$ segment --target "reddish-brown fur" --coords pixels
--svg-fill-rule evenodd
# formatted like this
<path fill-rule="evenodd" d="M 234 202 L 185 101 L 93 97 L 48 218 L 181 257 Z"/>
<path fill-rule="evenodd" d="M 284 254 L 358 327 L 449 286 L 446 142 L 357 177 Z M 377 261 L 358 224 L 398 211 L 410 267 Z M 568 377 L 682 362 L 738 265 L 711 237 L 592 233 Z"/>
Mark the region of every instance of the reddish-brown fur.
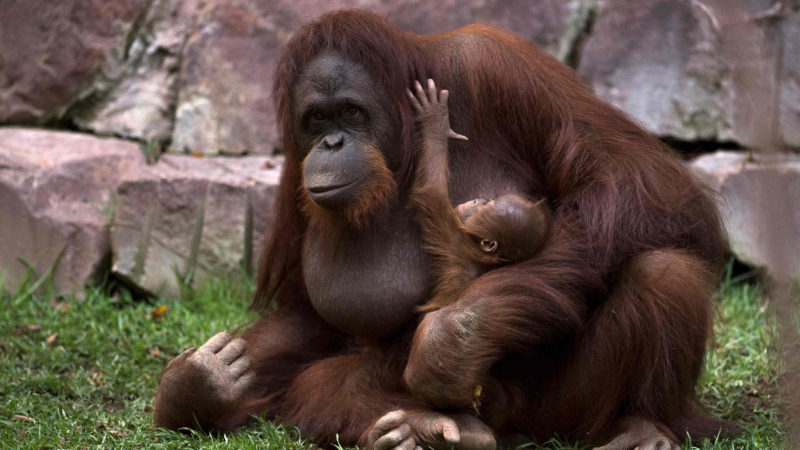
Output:
<path fill-rule="evenodd" d="M 363 188 L 357 203 L 346 208 L 343 213 L 345 221 L 357 228 L 361 228 L 375 213 L 387 204 L 396 193 L 397 187 L 392 173 L 388 168 L 384 158 L 378 149 L 368 146 L 363 146 L 366 158 L 366 164 L 373 175 Z M 336 221 L 337 214 L 333 214 L 313 202 L 305 190 L 301 188 L 301 195 L 305 198 L 303 208 L 305 213 L 311 220 L 315 218 Z"/>
<path fill-rule="evenodd" d="M 501 386 L 485 395 L 482 416 L 499 433 L 521 431 L 545 440 L 555 433 L 596 442 L 628 416 L 640 416 L 669 427 L 679 436 L 710 424 L 691 415 L 695 385 L 702 366 L 712 315 L 711 293 L 724 246 L 718 215 L 708 193 L 664 146 L 612 107 L 594 97 L 570 70 L 510 32 L 476 24 L 445 34 L 423 37 L 400 31 L 378 16 L 357 10 L 329 14 L 297 31 L 280 62 L 275 90 L 286 158 L 277 199 L 275 224 L 263 254 L 254 308 L 272 310 L 243 335 L 259 374 L 250 399 L 224 418 L 210 414 L 197 419 L 206 428 L 229 429 L 246 421 L 248 413 L 261 412 L 280 422 L 299 424 L 302 431 L 321 442 L 362 443 L 372 421 L 394 408 L 425 409 L 437 404 L 458 407 L 470 403 L 472 387 L 491 375 Z M 419 143 L 405 89 L 414 80 L 432 78 L 454 94 L 452 127 L 470 137 L 470 145 L 513 167 L 533 192 L 549 199 L 554 209 L 552 232 L 546 246 L 530 260 L 492 270 L 475 280 L 453 304 L 427 314 L 421 324 L 380 343 L 348 338 L 322 321 L 310 305 L 303 280 L 301 250 L 308 225 L 301 186 L 301 152 L 294 144 L 290 110 L 290 92 L 304 66 L 320 53 L 331 50 L 363 65 L 396 101 L 402 159 L 392 172 L 400 193 L 407 192 Z"/>
<path fill-rule="evenodd" d="M 432 311 L 451 304 L 472 281 L 488 269 L 530 258 L 542 247 L 548 235 L 551 217 L 548 205 L 543 198 L 537 202 L 528 196 L 520 193 L 505 194 L 506 201 L 515 203 L 515 215 L 506 215 L 494 207 L 485 205 L 475 208 L 468 220 L 463 221 L 451 204 L 448 188 L 449 171 L 448 154 L 448 138 L 439 122 L 446 119 L 448 112 L 447 105 L 440 102 L 435 93 L 430 100 L 434 105 L 428 109 L 417 102 L 418 118 L 422 131 L 422 140 L 415 178 L 411 190 L 410 205 L 418 210 L 416 217 L 423 235 L 426 249 L 433 258 L 432 268 L 434 283 L 432 298 L 419 310 L 423 312 Z M 482 249 L 479 243 L 482 239 L 493 240 L 496 246 L 499 241 L 499 249 L 489 252 Z M 417 96 L 427 96 L 426 92 L 418 91 Z"/>

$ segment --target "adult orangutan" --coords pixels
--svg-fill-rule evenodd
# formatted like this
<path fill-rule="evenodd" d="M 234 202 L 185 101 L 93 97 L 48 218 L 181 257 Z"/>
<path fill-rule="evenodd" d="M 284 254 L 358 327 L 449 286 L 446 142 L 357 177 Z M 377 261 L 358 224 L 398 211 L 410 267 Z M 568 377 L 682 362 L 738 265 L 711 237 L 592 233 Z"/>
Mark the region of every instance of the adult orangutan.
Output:
<path fill-rule="evenodd" d="M 724 424 L 692 414 L 694 392 L 712 325 L 711 295 L 724 244 L 717 212 L 711 198 L 672 153 L 618 111 L 589 93 L 572 71 L 512 33 L 477 24 L 439 35 L 419 36 L 404 32 L 370 12 L 347 10 L 328 14 L 296 31 L 280 60 L 274 89 L 286 158 L 277 200 L 275 226 L 266 244 L 253 307 L 264 311 L 261 319 L 236 339 L 220 333 L 202 347 L 181 354 L 164 368 L 156 400 L 155 423 L 172 428 L 195 425 L 214 430 L 232 430 L 257 412 L 279 422 L 293 424 L 317 442 L 355 443 L 380 450 L 456 442 L 459 448 L 494 448 L 496 436 L 518 433 L 544 440 L 555 433 L 617 448 L 670 448 L 687 430 L 696 437 L 715 432 Z M 551 229 L 545 246 L 530 259 L 493 269 L 475 279 L 451 305 L 424 314 L 417 311 L 429 298 L 431 279 L 421 236 L 408 202 L 420 141 L 406 90 L 414 81 L 431 78 L 454 94 L 450 106 L 453 128 L 471 138 L 468 144 L 451 140 L 449 190 L 453 203 L 512 192 L 547 198 L 553 210 Z M 476 385 L 484 386 L 478 415 L 471 409 Z"/>

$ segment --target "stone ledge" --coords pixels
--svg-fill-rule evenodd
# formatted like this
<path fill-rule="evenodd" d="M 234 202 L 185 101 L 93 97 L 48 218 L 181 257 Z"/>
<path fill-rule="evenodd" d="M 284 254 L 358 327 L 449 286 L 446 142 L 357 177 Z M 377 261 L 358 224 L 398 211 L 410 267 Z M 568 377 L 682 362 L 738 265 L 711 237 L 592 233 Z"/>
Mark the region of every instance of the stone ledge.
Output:
<path fill-rule="evenodd" d="M 131 142 L 76 133 L 19 128 L 0 128 L 0 236 L 0 267 L 6 289 L 15 290 L 31 268 L 40 276 L 53 267 L 53 282 L 56 294 L 67 294 L 103 278 L 113 265 L 115 273 L 148 293 L 175 296 L 180 292 L 174 272 L 186 277 L 188 268 L 195 272 L 194 281 L 198 283 L 210 275 L 224 276 L 239 270 L 252 268 L 258 242 L 271 223 L 274 190 L 278 183 L 281 159 L 267 156 L 232 158 L 199 158 L 181 155 L 166 155 L 155 165 L 147 165 L 139 145 Z M 133 270 L 137 256 L 140 262 L 139 277 Z M 203 231 L 198 235 L 192 234 L 198 226 Z M 199 205 L 204 210 L 201 218 L 197 212 Z M 140 254 L 144 245 L 149 257 Z M 150 235 L 152 239 L 143 240 L 142 233 Z"/>
<path fill-rule="evenodd" d="M 696 159 L 689 164 L 697 174 L 719 193 L 720 208 L 732 250 L 736 257 L 751 266 L 765 269 L 769 274 L 785 277 L 789 276 L 800 279 L 800 155 L 790 154 L 756 154 L 751 162 L 745 153 L 720 151 Z"/>

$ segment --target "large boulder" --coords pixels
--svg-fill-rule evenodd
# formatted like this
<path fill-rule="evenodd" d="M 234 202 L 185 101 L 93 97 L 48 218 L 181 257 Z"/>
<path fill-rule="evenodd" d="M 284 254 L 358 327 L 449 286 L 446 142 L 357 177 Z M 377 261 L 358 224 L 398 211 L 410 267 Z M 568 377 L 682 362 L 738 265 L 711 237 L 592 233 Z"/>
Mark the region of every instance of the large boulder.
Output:
<path fill-rule="evenodd" d="M 796 53 L 797 31 L 796 18 L 781 23 L 782 13 L 772 0 L 710 0 L 702 1 L 643 0 L 625 1 L 614 0 L 601 3 L 592 31 L 582 50 L 579 71 L 596 93 L 627 112 L 657 135 L 685 140 L 731 141 L 746 146 L 764 147 L 770 139 L 763 134 L 782 119 L 785 143 L 798 145 L 795 133 L 798 123 L 797 113 L 800 103 L 792 93 L 796 86 L 797 58 Z M 780 94 L 781 45 L 785 45 L 783 71 L 784 95 Z M 781 119 L 779 111 L 782 106 L 784 112 Z"/>
<path fill-rule="evenodd" d="M 114 51 L 124 51 L 126 39 L 134 30 L 134 23 L 147 10 L 148 0 L 4 0 L 0 12 L 0 123 L 40 123 L 63 117 L 75 101 L 83 96 Z"/>
<path fill-rule="evenodd" d="M 102 67 L 74 101 L 68 113 L 68 119 L 80 128 L 100 134 L 109 134 L 144 141 L 160 150 L 163 145 L 171 139 L 173 125 L 182 51 L 195 22 L 197 9 L 194 0 L 152 0 L 142 12 L 122 44 L 114 48 L 106 57 Z"/>
<path fill-rule="evenodd" d="M 181 85 L 175 109 L 175 124 L 170 148 L 171 152 L 214 154 L 272 153 L 276 147 L 278 139 L 271 99 L 272 74 L 281 48 L 293 28 L 300 24 L 293 20 L 285 21 L 286 13 L 282 2 L 245 0 L 231 1 L 212 0 L 207 3 L 200 13 L 198 24 L 187 42 L 180 71 Z M 323 6 L 320 13 L 330 6 Z"/>
<path fill-rule="evenodd" d="M 800 10 L 790 15 L 781 25 L 781 33 L 783 41 L 783 48 L 781 66 L 780 123 L 780 129 L 783 141 L 794 148 L 800 148 Z"/>
<path fill-rule="evenodd" d="M 53 283 L 56 293 L 69 293 L 86 284 L 91 284 L 108 272 L 110 249 L 107 224 L 112 220 L 113 193 L 119 182 L 131 173 L 140 171 L 146 168 L 142 152 L 136 144 L 114 139 L 107 139 L 73 133 L 11 128 L 0 128 L 0 272 L 4 273 L 5 288 L 14 291 L 26 277 L 42 276 L 53 270 Z"/>
<path fill-rule="evenodd" d="M 272 78 L 279 55 L 285 43 L 298 26 L 327 12 L 344 7 L 363 7 L 384 15 L 402 27 L 420 33 L 447 31 L 472 22 L 481 21 L 512 29 L 555 54 L 570 54 L 569 39 L 561 43 L 569 27 L 580 27 L 583 22 L 572 18 L 585 16 L 583 2 L 576 0 L 516 1 L 497 3 L 477 1 L 434 3 L 418 0 L 398 2 L 386 0 L 238 0 L 232 1 L 210 0 L 199 14 L 198 24 L 187 41 L 181 69 L 181 86 L 175 111 L 175 124 L 170 151 L 209 154 L 271 153 L 279 144 L 271 98 Z"/>
<path fill-rule="evenodd" d="M 800 278 L 800 155 L 757 154 L 750 159 L 746 153 L 720 151 L 716 153 L 703 156 L 691 162 L 691 167 L 713 188 L 719 193 L 720 210 L 728 233 L 731 249 L 738 259 L 754 267 L 762 268 L 774 276 Z"/>
<path fill-rule="evenodd" d="M 6 0 L 0 18 L 0 123 L 66 123 L 100 134 L 135 138 L 160 151 L 166 144 L 171 152 L 214 154 L 272 153 L 279 144 L 270 93 L 276 57 L 297 26 L 329 11 L 343 7 L 368 8 L 417 33 L 442 32 L 476 21 L 507 27 L 567 62 L 580 61 L 580 71 L 597 93 L 630 113 L 656 134 L 679 139 L 733 141 L 746 146 L 762 146 L 764 122 L 779 124 L 783 143 L 800 148 L 800 91 L 797 50 L 800 16 L 796 5 L 776 10 L 774 0 L 636 1 L 555 0 L 494 2 L 445 0 L 441 2 L 372 0 L 92 0 L 84 1 Z"/>
<path fill-rule="evenodd" d="M 4 3 L 0 21 L 0 122 L 22 124 L 71 123 L 82 129 L 101 134 L 134 138 L 159 146 L 171 139 L 178 77 L 183 48 L 195 21 L 197 6 L 195 0 L 68 0 L 55 2 L 44 0 L 10 0 Z"/>
<path fill-rule="evenodd" d="M 584 30 L 579 28 L 587 25 L 580 19 L 585 19 L 587 9 L 593 7 L 593 2 L 574 0 L 541 0 L 533 2 L 528 0 L 510 0 L 499 2 L 448 0 L 433 2 L 426 0 L 408 0 L 404 1 L 385 1 L 380 10 L 385 13 L 390 20 L 402 28 L 421 34 L 446 32 L 468 24 L 479 22 L 494 25 L 514 31 L 529 41 L 534 43 L 556 57 L 566 58 L 571 49 L 564 46 L 575 43 L 568 40 L 568 36 Z M 569 28 L 578 26 L 578 30 Z"/>
<path fill-rule="evenodd" d="M 112 273 L 149 294 L 170 297 L 179 297 L 183 287 L 198 287 L 211 277 L 227 276 L 252 272 L 261 239 L 272 220 L 272 204 L 280 170 L 280 160 L 263 156 L 232 158 L 201 158 L 178 155 L 165 155 L 156 165 L 122 182 L 118 188 L 115 218 L 111 227 L 111 241 L 113 256 Z"/>
<path fill-rule="evenodd" d="M 207 158 L 179 155 L 165 155 L 156 165 L 147 165 L 140 145 L 126 141 L 74 133 L 0 127 L 0 269 L 5 289 L 16 290 L 24 279 L 48 275 L 51 270 L 55 294 L 66 294 L 105 278 L 113 266 L 113 273 L 145 293 L 178 297 L 183 282 L 194 287 L 211 276 L 229 276 L 253 270 L 260 240 L 272 222 L 272 203 L 282 160 L 273 157 Z"/>
<path fill-rule="evenodd" d="M 556 55 L 568 58 L 586 23 L 586 2 L 575 0 L 514 1 L 496 4 L 479 1 L 433 3 L 416 0 L 397 2 L 386 0 L 207 0 L 95 0 L 85 1 L 7 0 L 0 15 L 0 117 L 0 123 L 70 123 L 85 131 L 140 140 L 158 152 L 168 143 L 172 153 L 213 154 L 272 153 L 279 144 L 270 92 L 277 57 L 296 27 L 324 13 L 343 7 L 363 7 L 384 15 L 401 26 L 419 33 L 444 32 L 478 20 L 512 29 Z"/>

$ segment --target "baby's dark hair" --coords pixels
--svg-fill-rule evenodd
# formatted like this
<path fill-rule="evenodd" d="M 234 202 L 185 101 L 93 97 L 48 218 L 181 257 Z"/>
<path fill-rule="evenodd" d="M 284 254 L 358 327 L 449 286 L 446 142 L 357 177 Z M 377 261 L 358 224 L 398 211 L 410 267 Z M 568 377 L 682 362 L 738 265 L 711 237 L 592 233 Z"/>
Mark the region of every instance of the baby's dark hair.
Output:
<path fill-rule="evenodd" d="M 538 252 L 542 247 L 547 238 L 552 218 L 549 207 L 545 199 L 535 199 L 525 194 L 513 193 L 499 196 L 494 199 L 491 205 L 487 205 L 469 217 L 464 222 L 464 227 L 487 252 L 494 241 L 496 249 L 496 255 L 506 262 L 514 262 L 528 259 Z"/>

